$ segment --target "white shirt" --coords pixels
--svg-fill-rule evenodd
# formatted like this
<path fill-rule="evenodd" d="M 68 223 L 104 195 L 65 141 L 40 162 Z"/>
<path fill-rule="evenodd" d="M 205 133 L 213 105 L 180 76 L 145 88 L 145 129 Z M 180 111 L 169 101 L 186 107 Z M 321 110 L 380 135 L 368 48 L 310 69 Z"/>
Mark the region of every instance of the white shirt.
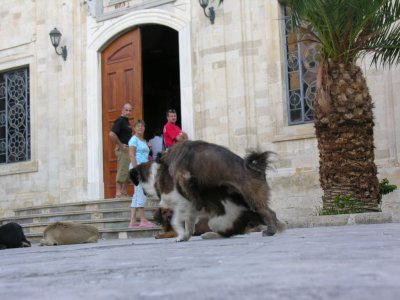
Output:
<path fill-rule="evenodd" d="M 162 136 L 154 136 L 149 142 L 151 143 L 152 147 L 152 156 L 154 160 L 156 158 L 158 153 L 161 152 L 162 152 L 162 146 L 163 140 Z"/>

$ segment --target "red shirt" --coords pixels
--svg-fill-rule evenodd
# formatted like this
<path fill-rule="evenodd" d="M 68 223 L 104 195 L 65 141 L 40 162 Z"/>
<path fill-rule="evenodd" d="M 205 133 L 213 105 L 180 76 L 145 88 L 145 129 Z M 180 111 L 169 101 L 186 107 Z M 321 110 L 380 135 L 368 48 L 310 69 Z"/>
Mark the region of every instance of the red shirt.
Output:
<path fill-rule="evenodd" d="M 172 146 L 177 142 L 176 138 L 181 132 L 181 131 L 180 127 L 172 123 L 168 122 L 164 127 L 164 132 L 163 132 L 165 147 L 167 148 Z"/>

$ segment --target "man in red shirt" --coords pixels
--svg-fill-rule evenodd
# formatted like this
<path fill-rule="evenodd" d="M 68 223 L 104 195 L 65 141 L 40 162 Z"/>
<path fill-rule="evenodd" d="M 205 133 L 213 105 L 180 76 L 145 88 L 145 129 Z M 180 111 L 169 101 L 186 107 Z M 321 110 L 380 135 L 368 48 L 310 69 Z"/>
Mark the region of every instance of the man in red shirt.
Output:
<path fill-rule="evenodd" d="M 177 115 L 175 110 L 170 108 L 167 112 L 167 118 L 168 122 L 167 123 L 164 127 L 163 134 L 165 146 L 166 149 L 173 146 L 176 142 L 183 141 L 188 139 L 188 135 L 184 132 L 182 131 L 180 127 L 175 124 L 177 119 Z"/>

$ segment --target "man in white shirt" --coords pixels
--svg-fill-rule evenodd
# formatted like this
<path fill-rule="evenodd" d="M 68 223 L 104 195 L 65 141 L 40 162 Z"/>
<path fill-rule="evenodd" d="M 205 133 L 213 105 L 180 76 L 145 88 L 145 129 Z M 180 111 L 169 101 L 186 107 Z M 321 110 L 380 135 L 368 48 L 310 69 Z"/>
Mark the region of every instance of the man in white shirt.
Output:
<path fill-rule="evenodd" d="M 153 138 L 149 140 L 149 142 L 151 145 L 152 156 L 153 160 L 155 160 L 157 156 L 158 153 L 163 151 L 163 141 L 162 132 L 160 128 L 156 128 L 154 131 L 154 136 Z"/>

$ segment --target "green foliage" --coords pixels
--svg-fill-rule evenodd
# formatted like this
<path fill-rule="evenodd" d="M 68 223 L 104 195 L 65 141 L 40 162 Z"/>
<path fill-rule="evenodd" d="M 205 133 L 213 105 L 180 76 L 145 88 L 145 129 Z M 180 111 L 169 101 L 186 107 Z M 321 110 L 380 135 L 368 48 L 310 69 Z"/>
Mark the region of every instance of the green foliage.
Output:
<path fill-rule="evenodd" d="M 367 211 L 363 208 L 363 204 L 360 200 L 354 199 L 347 195 L 345 196 L 340 196 L 338 195 L 334 197 L 331 207 L 321 208 L 317 209 L 317 215 L 333 215 L 342 214 L 361 213 Z M 397 185 L 390 184 L 388 179 L 384 178 L 379 184 L 380 196 L 380 200 L 383 195 L 390 193 L 397 189 Z"/>
<path fill-rule="evenodd" d="M 356 59 L 361 58 L 368 54 L 372 54 L 372 64 L 386 66 L 400 64 L 400 0 L 286 0 L 279 0 L 280 3 L 290 8 L 293 27 L 299 31 L 299 39 L 312 36 L 312 40 L 320 44 L 320 52 L 322 61 L 330 59 L 340 63 L 355 63 Z"/>
<path fill-rule="evenodd" d="M 331 207 L 322 208 L 319 212 L 319 215 L 332 215 L 343 214 L 360 213 L 365 212 L 365 209 L 363 208 L 363 204 L 360 200 L 354 199 L 349 196 L 340 196 L 338 195 L 334 197 Z"/>
<path fill-rule="evenodd" d="M 386 178 L 384 178 L 379 184 L 380 195 L 384 195 L 392 192 L 397 189 L 397 186 L 395 185 L 390 184 L 388 179 Z"/>

